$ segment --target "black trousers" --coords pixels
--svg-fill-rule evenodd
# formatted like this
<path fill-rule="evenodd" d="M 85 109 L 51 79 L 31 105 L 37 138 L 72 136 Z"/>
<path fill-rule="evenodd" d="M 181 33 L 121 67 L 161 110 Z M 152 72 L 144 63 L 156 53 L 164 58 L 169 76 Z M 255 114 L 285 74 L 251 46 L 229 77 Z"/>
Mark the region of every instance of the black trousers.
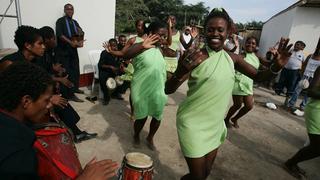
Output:
<path fill-rule="evenodd" d="M 70 104 L 68 104 L 68 106 L 64 108 L 56 107 L 54 108 L 55 112 L 59 117 L 61 121 L 63 121 L 66 126 L 71 129 L 72 132 L 76 135 L 80 134 L 81 132 L 77 126 L 76 125 L 79 120 L 80 120 L 80 116 L 78 114 Z"/>
<path fill-rule="evenodd" d="M 63 47 L 65 48 L 58 48 L 57 51 L 57 61 L 61 63 L 66 70 L 68 75 L 69 75 L 69 80 L 74 84 L 73 91 L 74 93 L 79 87 L 80 73 L 79 60 L 77 48 L 67 47 Z"/>

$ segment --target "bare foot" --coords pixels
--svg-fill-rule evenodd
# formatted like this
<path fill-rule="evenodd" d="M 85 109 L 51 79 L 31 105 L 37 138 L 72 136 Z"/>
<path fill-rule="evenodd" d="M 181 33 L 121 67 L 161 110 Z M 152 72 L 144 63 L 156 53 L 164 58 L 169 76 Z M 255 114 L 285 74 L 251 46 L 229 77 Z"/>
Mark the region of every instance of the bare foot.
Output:
<path fill-rule="evenodd" d="M 239 127 L 237 120 L 231 120 L 233 123 L 233 128 L 234 126 L 237 130 Z"/>
<path fill-rule="evenodd" d="M 148 147 L 150 150 L 155 151 L 156 149 L 155 145 L 154 147 L 153 139 L 146 138 L 146 143 Z"/>

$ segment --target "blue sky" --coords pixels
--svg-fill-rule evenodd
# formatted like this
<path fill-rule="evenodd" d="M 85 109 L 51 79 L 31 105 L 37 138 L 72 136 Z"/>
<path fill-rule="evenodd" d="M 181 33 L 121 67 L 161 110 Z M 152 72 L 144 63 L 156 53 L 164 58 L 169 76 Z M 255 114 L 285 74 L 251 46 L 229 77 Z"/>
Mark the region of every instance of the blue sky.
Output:
<path fill-rule="evenodd" d="M 259 21 L 263 21 L 263 22 L 267 20 L 274 15 L 288 7 L 298 1 L 299 0 L 184 0 L 185 4 L 195 4 L 201 1 L 205 3 L 205 5 L 210 7 L 210 10 L 215 7 L 222 7 L 226 9 L 229 14 L 233 19 L 236 22 L 241 22 L 243 23 L 254 20 Z"/>

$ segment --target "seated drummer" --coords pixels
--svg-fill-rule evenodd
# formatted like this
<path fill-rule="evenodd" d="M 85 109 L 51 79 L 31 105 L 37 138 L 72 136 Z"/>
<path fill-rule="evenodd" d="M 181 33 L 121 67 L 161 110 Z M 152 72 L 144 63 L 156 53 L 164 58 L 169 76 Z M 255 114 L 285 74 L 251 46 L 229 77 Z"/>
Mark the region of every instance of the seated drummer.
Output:
<path fill-rule="evenodd" d="M 43 26 L 39 31 L 43 38 L 44 44 L 46 49 L 42 57 L 36 59 L 35 63 L 43 68 L 50 74 L 54 81 L 58 83 L 58 88 L 55 88 L 55 94 L 63 97 L 54 98 L 57 96 L 53 96 L 52 100 L 54 105 L 54 111 L 58 116 L 73 133 L 75 137 L 75 142 L 79 142 L 97 137 L 97 133 L 89 133 L 85 131 L 81 131 L 77 125 L 76 125 L 80 118 L 78 114 L 67 100 L 71 96 L 75 96 L 71 88 L 74 85 L 68 80 L 68 76 L 64 74 L 65 70 L 62 66 L 58 61 L 55 56 L 56 39 L 55 37 L 54 30 L 48 26 Z"/>
<path fill-rule="evenodd" d="M 0 135 L 2 139 L 0 142 L 0 175 L 1 179 L 12 180 L 34 180 L 39 179 L 37 171 L 37 167 L 42 165 L 38 163 L 35 149 L 32 147 L 36 139 L 34 132 L 26 125 L 32 125 L 40 123 L 43 123 L 44 116 L 48 113 L 48 109 L 52 106 L 50 102 L 54 83 L 48 73 L 39 67 L 33 64 L 23 61 L 15 62 L 3 71 L 0 75 Z M 88 163 L 80 174 L 77 174 L 77 180 L 104 180 L 114 176 L 116 173 L 117 163 L 107 160 L 97 161 L 94 159 Z"/>
<path fill-rule="evenodd" d="M 3 70 L 7 68 L 11 63 L 18 61 L 24 61 L 36 63 L 45 69 L 51 69 L 52 64 L 50 65 L 45 65 L 48 63 L 39 63 L 39 58 L 46 62 L 53 61 L 51 60 L 45 60 L 41 58 L 45 52 L 45 45 L 50 46 L 49 44 L 54 44 L 54 42 L 50 42 L 46 37 L 45 44 L 44 44 L 40 29 L 29 26 L 21 26 L 15 31 L 14 41 L 19 49 L 18 52 L 9 55 L 1 59 L 0 66 Z M 66 99 L 59 94 L 56 94 L 51 97 L 50 101 L 54 106 L 58 115 L 63 122 L 70 128 L 75 136 L 75 141 L 78 142 L 96 137 L 98 135 L 95 133 L 87 133 L 86 131 L 82 131 L 75 125 L 80 119 L 79 115 L 75 111 L 67 101 Z M 44 57 L 50 57 L 49 55 Z"/>
<path fill-rule="evenodd" d="M 103 105 L 107 105 L 109 103 L 110 99 L 110 93 L 111 93 L 106 84 L 107 79 L 111 77 L 111 78 L 115 78 L 119 73 L 120 62 L 116 56 L 114 56 L 105 50 L 101 52 L 99 61 L 98 65 L 99 73 L 99 79 L 100 87 L 104 94 Z M 119 86 L 112 92 L 111 97 L 116 99 L 123 100 L 123 98 L 120 92 L 121 92 L 121 86 Z M 110 39 L 109 41 L 109 45 L 112 50 L 116 51 L 117 49 L 117 40 L 115 39 Z"/>

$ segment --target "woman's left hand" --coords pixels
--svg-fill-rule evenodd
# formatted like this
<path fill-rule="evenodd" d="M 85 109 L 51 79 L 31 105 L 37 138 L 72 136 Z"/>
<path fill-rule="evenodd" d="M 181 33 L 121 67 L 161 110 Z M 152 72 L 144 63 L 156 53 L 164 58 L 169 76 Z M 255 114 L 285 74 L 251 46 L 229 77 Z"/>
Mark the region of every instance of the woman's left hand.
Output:
<path fill-rule="evenodd" d="M 281 38 L 280 43 L 279 41 L 279 46 L 277 50 L 278 51 L 273 51 L 274 59 L 274 65 L 277 71 L 281 70 L 287 63 L 288 62 L 290 57 L 292 53 L 291 54 L 290 50 L 293 45 L 294 44 L 289 44 L 288 46 L 289 40 L 289 38 Z"/>

